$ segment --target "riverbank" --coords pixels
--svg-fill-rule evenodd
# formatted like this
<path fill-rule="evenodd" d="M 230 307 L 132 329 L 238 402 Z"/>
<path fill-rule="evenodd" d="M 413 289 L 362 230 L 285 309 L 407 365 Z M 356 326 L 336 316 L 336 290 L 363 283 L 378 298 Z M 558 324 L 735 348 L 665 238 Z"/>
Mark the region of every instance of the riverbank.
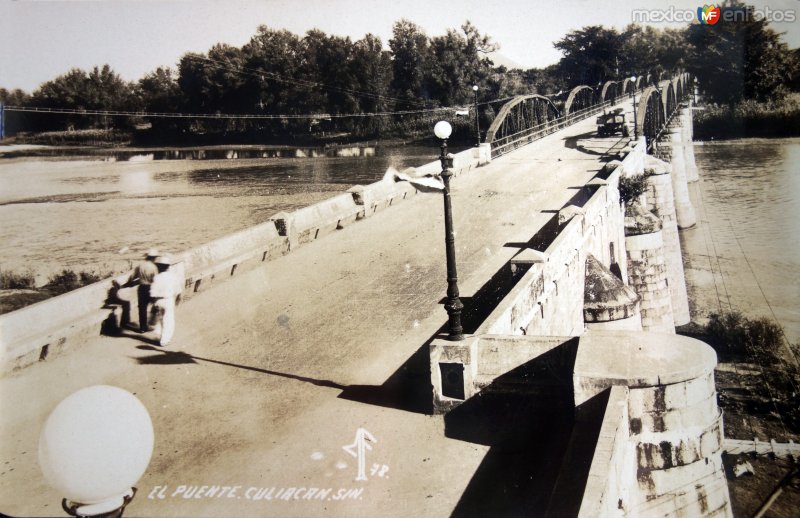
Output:
<path fill-rule="evenodd" d="M 771 138 L 800 136 L 800 93 L 792 93 L 782 100 L 765 102 L 744 101 L 732 107 L 712 105 L 696 111 L 694 115 L 694 139 L 697 141 L 763 137 Z"/>
<path fill-rule="evenodd" d="M 754 255 L 743 238 L 749 230 L 740 221 L 746 214 L 736 213 L 739 200 L 723 191 L 726 179 L 710 167 L 712 154 L 704 155 L 702 147 L 696 146 L 701 180 L 689 185 L 690 198 L 697 214 L 697 226 L 681 231 L 685 273 L 693 323 L 680 329 L 681 333 L 707 340 L 704 327 L 712 313 L 739 312 L 751 319 L 767 318 L 780 324 L 790 342 L 797 343 L 800 332 L 800 320 L 791 294 L 797 290 L 796 278 L 785 279 L 777 268 Z M 800 431 L 790 417 L 777 411 L 787 399 L 790 403 L 796 400 L 788 370 L 796 358 L 785 347 L 778 361 L 767 362 L 721 354 L 715 376 L 720 406 L 724 415 L 725 436 L 729 438 L 784 442 L 800 440 Z M 740 477 L 732 476 L 732 467 L 739 460 L 738 456 L 725 455 L 725 459 L 734 516 L 753 516 L 792 467 L 790 460 L 749 457 L 745 458 L 753 467 L 754 474 Z M 771 509 L 775 516 L 793 516 L 800 504 L 800 490 L 788 485 Z M 749 165 L 728 156 L 731 169 L 737 167 L 740 175 L 747 172 Z M 794 215 L 783 213 L 785 220 L 775 219 L 773 225 L 791 226 Z"/>
<path fill-rule="evenodd" d="M 326 147 L 345 146 L 423 144 L 435 142 L 432 130 L 432 123 L 426 120 L 406 124 L 400 123 L 395 127 L 380 132 L 362 134 L 357 132 L 335 131 L 297 134 L 286 132 L 270 133 L 257 131 L 203 132 L 183 130 L 155 130 L 150 128 L 110 129 L 85 129 L 39 132 L 21 132 L 4 139 L 3 144 L 34 146 L 50 146 L 58 148 L 72 148 L 79 147 L 105 149 L 119 148 L 123 149 L 134 148 L 155 149 L 166 146 L 172 148 L 213 147 L 218 146 L 247 148 L 253 146 L 273 148 L 302 147 Z M 453 132 L 449 140 L 451 144 L 469 146 L 474 145 L 474 118 L 459 117 L 452 121 Z M 489 121 L 484 121 L 482 128 L 488 128 Z"/>

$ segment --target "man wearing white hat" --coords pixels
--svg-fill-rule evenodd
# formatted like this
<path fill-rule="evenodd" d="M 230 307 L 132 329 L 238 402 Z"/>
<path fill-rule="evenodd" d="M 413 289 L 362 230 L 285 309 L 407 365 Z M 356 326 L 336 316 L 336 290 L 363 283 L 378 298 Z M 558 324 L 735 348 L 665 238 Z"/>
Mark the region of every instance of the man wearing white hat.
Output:
<path fill-rule="evenodd" d="M 137 296 L 138 294 L 138 304 L 139 324 L 140 332 L 144 333 L 148 331 L 148 311 L 151 300 L 151 286 L 155 277 L 158 273 L 158 269 L 155 263 L 155 259 L 159 256 L 159 252 L 154 249 L 150 249 L 145 255 L 145 259 L 140 262 L 135 268 L 133 273 L 125 285 L 130 285 L 138 283 Z"/>
<path fill-rule="evenodd" d="M 153 260 L 159 272 L 154 278 L 150 290 L 150 296 L 153 301 L 154 311 L 157 315 L 155 327 L 156 332 L 159 336 L 159 344 L 163 346 L 168 345 L 174 332 L 175 324 L 175 301 L 177 293 L 176 286 L 178 281 L 170 267 L 173 261 L 167 256 L 161 256 Z"/>

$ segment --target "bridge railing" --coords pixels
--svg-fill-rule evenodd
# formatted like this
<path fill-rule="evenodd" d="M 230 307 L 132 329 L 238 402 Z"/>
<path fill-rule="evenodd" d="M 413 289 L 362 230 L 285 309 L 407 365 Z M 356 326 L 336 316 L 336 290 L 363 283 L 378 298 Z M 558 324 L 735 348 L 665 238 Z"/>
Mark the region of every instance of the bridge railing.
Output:
<path fill-rule="evenodd" d="M 614 104 L 612 100 L 608 100 L 573 112 L 566 115 L 562 115 L 555 119 L 539 124 L 518 132 L 506 136 L 496 140 L 491 143 L 492 147 L 491 156 L 495 158 L 542 138 L 547 135 L 560 130 L 574 123 L 587 118 L 598 113 Z"/>

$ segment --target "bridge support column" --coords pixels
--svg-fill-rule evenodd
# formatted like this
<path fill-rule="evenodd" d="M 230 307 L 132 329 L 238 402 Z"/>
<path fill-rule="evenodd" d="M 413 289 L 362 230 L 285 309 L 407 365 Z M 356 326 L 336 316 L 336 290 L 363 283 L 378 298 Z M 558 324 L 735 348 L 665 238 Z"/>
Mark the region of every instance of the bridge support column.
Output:
<path fill-rule="evenodd" d="M 696 215 L 689 196 L 686 172 L 686 166 L 684 158 L 684 147 L 685 147 L 683 131 L 682 127 L 678 126 L 671 129 L 670 133 L 671 153 L 671 157 L 670 161 L 672 168 L 671 178 L 675 200 L 675 204 L 677 224 L 679 229 L 684 229 L 692 227 L 696 224 Z"/>
<path fill-rule="evenodd" d="M 643 330 L 674 333 L 675 329 L 662 234 L 662 223 L 657 217 L 645 209 L 637 202 L 632 202 L 626 207 L 625 222 L 625 240 L 627 255 L 629 282 L 640 298 L 641 323 Z"/>
<path fill-rule="evenodd" d="M 698 169 L 695 162 L 694 146 L 693 141 L 693 112 L 690 102 L 690 106 L 681 110 L 681 127 L 683 131 L 684 153 L 684 159 L 686 170 L 686 177 L 688 182 L 695 182 L 699 180 L 699 176 Z"/>
<path fill-rule="evenodd" d="M 671 296 L 674 324 L 676 326 L 684 325 L 690 322 L 690 317 L 688 299 L 683 267 L 683 263 L 676 219 L 674 198 L 669 164 L 648 155 L 645 164 L 645 171 L 648 187 L 645 193 L 647 208 L 662 221 L 662 234 L 664 246 L 664 255 L 667 268 L 668 283 Z"/>

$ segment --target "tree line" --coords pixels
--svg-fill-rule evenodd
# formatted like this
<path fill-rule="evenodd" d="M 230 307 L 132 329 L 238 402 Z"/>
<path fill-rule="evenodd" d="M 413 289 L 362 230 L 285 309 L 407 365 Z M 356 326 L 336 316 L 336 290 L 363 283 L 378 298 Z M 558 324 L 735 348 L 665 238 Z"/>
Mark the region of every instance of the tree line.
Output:
<path fill-rule="evenodd" d="M 302 36 L 262 25 L 242 48 L 218 43 L 204 53 L 185 53 L 175 68 L 160 67 L 134 82 L 126 82 L 107 65 L 87 71 L 75 69 L 44 83 L 32 93 L 0 89 L 0 101 L 15 106 L 195 114 L 250 114 L 281 116 L 275 119 L 120 117 L 15 113 L 17 129 L 33 132 L 91 128 L 136 129 L 157 139 L 178 135 L 252 135 L 260 141 L 295 135 L 347 134 L 353 137 L 380 137 L 409 134 L 443 115 L 424 111 L 442 107 L 471 107 L 474 101 L 472 86 L 479 86 L 481 126 L 486 129 L 500 103 L 483 103 L 523 93 L 556 94 L 581 84 L 593 86 L 634 75 L 667 76 L 683 69 L 693 74 L 711 102 L 734 104 L 743 99 L 772 99 L 798 87 L 798 59 L 764 20 L 750 20 L 690 26 L 684 29 L 662 29 L 632 24 L 622 30 L 595 25 L 572 31 L 553 44 L 563 55 L 553 66 L 523 70 L 494 66 L 488 55 L 500 47 L 469 22 L 440 36 L 429 37 L 422 28 L 407 19 L 394 23 L 387 49 L 379 37 L 369 34 L 356 41 L 314 29 Z M 338 118 L 342 115 L 406 112 L 392 115 Z M 465 119 L 456 129 L 467 133 L 470 123 Z M 307 114 L 325 114 L 315 118 L 292 117 Z M 741 8 L 743 4 L 727 3 L 725 8 Z"/>

